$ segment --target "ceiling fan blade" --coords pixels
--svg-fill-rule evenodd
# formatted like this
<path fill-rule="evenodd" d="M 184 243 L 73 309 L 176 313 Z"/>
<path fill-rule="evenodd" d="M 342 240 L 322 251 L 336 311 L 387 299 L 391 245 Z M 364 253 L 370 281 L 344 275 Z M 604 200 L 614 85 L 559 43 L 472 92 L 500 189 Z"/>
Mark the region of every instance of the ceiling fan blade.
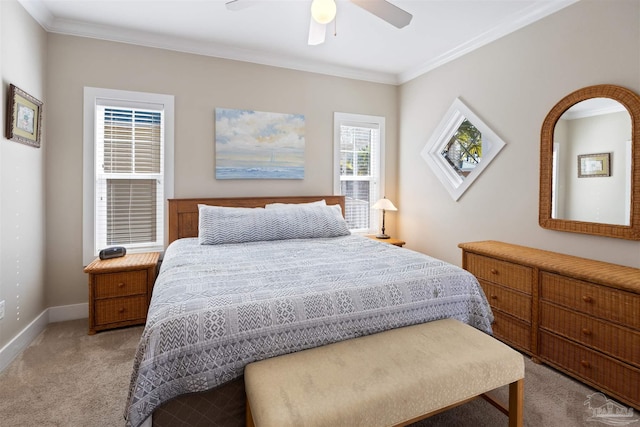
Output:
<path fill-rule="evenodd" d="M 384 20 L 398 28 L 402 28 L 408 25 L 411 21 L 413 16 L 409 13 L 385 0 L 351 0 L 351 2 Z"/>
<path fill-rule="evenodd" d="M 326 35 L 326 30 L 327 24 L 321 24 L 316 21 L 312 18 L 310 20 L 309 34 L 308 43 L 310 45 L 318 45 L 324 43 Z"/>
<path fill-rule="evenodd" d="M 255 1 L 249 0 L 230 0 L 225 3 L 225 5 L 228 10 L 235 11 L 244 9 L 253 6 L 255 3 Z"/>

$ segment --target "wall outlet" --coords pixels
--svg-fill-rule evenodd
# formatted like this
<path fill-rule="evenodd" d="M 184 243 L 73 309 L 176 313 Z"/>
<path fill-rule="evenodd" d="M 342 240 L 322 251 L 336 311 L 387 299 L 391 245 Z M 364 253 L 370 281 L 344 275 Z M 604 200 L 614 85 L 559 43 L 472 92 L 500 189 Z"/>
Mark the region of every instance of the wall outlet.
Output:
<path fill-rule="evenodd" d="M 5 313 L 5 300 L 1 300 L 3 301 L 0 301 L 0 319 L 1 321 L 4 317 Z"/>

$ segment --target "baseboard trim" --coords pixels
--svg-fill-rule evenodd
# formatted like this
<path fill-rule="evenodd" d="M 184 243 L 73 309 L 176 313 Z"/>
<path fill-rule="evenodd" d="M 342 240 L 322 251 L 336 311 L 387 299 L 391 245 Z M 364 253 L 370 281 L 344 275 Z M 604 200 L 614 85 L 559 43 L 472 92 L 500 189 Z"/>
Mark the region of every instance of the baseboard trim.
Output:
<path fill-rule="evenodd" d="M 47 309 L 45 310 L 38 316 L 0 350 L 0 373 L 4 370 L 45 328 L 49 322 Z"/>
<path fill-rule="evenodd" d="M 50 323 L 88 318 L 88 303 L 80 303 L 80 304 L 52 307 L 48 308 L 49 315 L 48 319 Z"/>
<path fill-rule="evenodd" d="M 86 318 L 88 317 L 88 303 L 81 303 L 72 305 L 52 307 L 46 309 L 31 322 L 19 333 L 0 350 L 0 372 L 4 371 L 14 359 L 28 347 L 31 343 L 46 327 L 49 323 Z"/>

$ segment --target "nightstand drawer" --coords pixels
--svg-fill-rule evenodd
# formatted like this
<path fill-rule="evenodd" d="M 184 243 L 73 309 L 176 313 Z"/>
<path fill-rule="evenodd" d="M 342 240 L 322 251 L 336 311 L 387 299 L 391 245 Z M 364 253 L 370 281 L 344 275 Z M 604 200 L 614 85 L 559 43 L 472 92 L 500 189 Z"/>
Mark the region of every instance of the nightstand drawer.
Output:
<path fill-rule="evenodd" d="M 503 287 L 489 283 L 485 281 L 481 280 L 480 283 L 491 307 L 530 323 L 531 321 L 531 298 L 525 294 L 519 293 Z"/>
<path fill-rule="evenodd" d="M 96 285 L 95 294 L 95 298 L 107 298 L 131 295 L 142 294 L 147 293 L 147 270 L 139 270 L 137 271 L 132 271 L 117 273 L 100 274 L 95 276 Z"/>
<path fill-rule="evenodd" d="M 96 325 L 101 325 L 139 319 L 144 323 L 147 311 L 147 298 L 146 295 L 139 296 L 98 300 L 95 304 L 95 317 Z"/>
<path fill-rule="evenodd" d="M 532 294 L 532 269 L 524 266 L 484 256 L 469 253 L 466 258 L 467 262 L 466 269 L 480 279 L 507 286 L 528 294 Z"/>

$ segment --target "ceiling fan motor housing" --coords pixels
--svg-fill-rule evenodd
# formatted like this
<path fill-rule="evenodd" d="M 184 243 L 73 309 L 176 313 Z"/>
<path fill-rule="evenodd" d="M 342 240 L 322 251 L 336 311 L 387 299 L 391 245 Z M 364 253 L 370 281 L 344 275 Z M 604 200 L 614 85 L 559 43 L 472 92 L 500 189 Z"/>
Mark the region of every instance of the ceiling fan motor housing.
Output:
<path fill-rule="evenodd" d="M 315 21 L 321 24 L 326 24 L 331 22 L 335 18 L 337 9 L 336 4 L 334 0 L 313 0 L 311 6 L 311 15 Z"/>

